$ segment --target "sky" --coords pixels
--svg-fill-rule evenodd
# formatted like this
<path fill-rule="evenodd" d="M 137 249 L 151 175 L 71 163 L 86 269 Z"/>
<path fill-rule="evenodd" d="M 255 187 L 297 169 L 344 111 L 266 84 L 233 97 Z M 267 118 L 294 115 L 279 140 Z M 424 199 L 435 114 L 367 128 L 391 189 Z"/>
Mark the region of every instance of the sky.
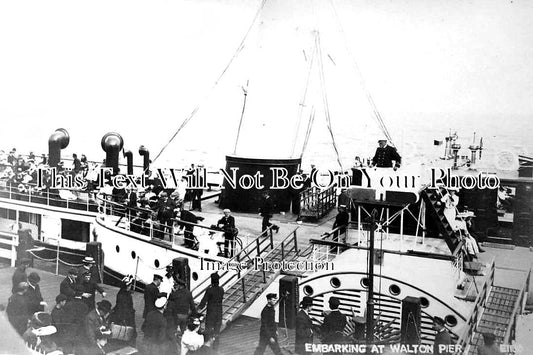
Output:
<path fill-rule="evenodd" d="M 442 139 L 452 128 L 467 142 L 483 136 L 488 149 L 528 153 L 533 150 L 529 135 L 533 127 L 533 27 L 533 3 L 525 1 L 473 0 L 426 1 L 270 0 L 264 2 L 251 0 L 123 1 L 28 1 L 0 2 L 0 117 L 3 128 L 0 133 L 3 150 L 16 146 L 19 151 L 46 152 L 48 136 L 58 127 L 68 129 L 71 139 L 65 153 L 85 153 L 90 159 L 101 160 L 100 138 L 111 130 L 122 134 L 126 148 L 136 151 L 143 143 L 154 157 L 195 109 L 196 113 L 159 158 L 161 165 L 183 164 L 192 160 L 220 166 L 226 154 L 271 157 L 300 157 L 310 116 L 315 116 L 304 159 L 336 165 L 331 135 L 335 140 L 342 161 L 346 165 L 355 155 L 370 156 L 380 135 L 366 95 L 371 95 L 399 150 L 416 159 L 412 146 L 425 153 L 434 139 Z M 241 130 L 236 146 L 237 132 L 242 115 Z M 248 92 L 243 113 L 244 89 Z M 222 78 L 218 79 L 233 57 Z M 237 51 L 244 37 L 244 47 Z"/>

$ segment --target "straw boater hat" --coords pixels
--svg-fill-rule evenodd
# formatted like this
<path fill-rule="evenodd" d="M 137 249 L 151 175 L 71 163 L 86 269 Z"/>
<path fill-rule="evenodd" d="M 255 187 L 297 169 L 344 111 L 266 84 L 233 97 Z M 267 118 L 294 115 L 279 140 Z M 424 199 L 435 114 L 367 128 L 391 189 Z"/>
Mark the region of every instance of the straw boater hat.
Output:
<path fill-rule="evenodd" d="M 95 262 L 94 258 L 92 257 L 85 257 L 82 262 L 85 264 L 94 264 Z"/>

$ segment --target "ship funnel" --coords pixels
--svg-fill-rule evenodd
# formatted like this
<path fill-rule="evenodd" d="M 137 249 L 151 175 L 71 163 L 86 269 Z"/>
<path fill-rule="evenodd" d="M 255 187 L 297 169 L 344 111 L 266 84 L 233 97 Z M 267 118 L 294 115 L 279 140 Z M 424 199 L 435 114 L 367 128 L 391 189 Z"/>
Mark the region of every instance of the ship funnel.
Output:
<path fill-rule="evenodd" d="M 147 148 L 142 145 L 139 148 L 139 153 L 142 157 L 143 155 L 143 171 L 146 172 L 149 170 L 150 164 L 149 152 Z"/>
<path fill-rule="evenodd" d="M 57 167 L 61 159 L 61 150 L 67 147 L 69 143 L 70 139 L 68 132 L 64 128 L 59 128 L 51 135 L 48 142 L 49 148 L 49 167 Z"/>
<path fill-rule="evenodd" d="M 111 132 L 104 135 L 101 141 L 101 145 L 102 149 L 106 152 L 106 167 L 110 167 L 113 168 L 113 174 L 118 173 L 119 169 L 118 167 L 119 163 L 119 154 L 123 147 L 123 139 L 119 133 Z"/>
<path fill-rule="evenodd" d="M 133 154 L 131 150 L 124 150 L 123 155 L 126 158 L 127 162 L 127 174 L 129 175 L 133 175 Z"/>

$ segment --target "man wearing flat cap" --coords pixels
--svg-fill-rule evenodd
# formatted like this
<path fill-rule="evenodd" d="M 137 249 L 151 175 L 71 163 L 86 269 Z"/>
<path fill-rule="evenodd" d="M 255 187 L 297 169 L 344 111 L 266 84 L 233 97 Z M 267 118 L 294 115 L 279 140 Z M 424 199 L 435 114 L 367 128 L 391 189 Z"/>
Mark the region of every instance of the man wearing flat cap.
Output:
<path fill-rule="evenodd" d="M 345 315 L 342 314 L 339 309 L 340 301 L 337 297 L 331 297 L 329 300 L 329 306 L 331 310 L 330 314 L 325 315 L 321 329 L 322 339 L 323 343 L 332 344 L 337 344 L 343 342 L 343 331 L 347 323 Z"/>
<path fill-rule="evenodd" d="M 400 167 L 401 162 L 401 158 L 397 151 L 394 147 L 387 145 L 387 139 L 381 139 L 377 141 L 379 145 L 372 160 L 372 165 L 377 167 L 384 168 L 394 168 L 394 170 Z"/>
<path fill-rule="evenodd" d="M 274 354 L 278 355 L 282 354 L 278 343 L 277 332 L 277 326 L 275 320 L 275 307 L 277 303 L 277 295 L 273 293 L 266 294 L 267 304 L 264 308 L 261 313 L 261 323 L 259 343 L 253 355 L 263 355 L 267 345 L 270 347 Z"/>
<path fill-rule="evenodd" d="M 443 345 L 447 346 L 453 343 L 452 342 L 451 337 L 445 325 L 445 321 L 441 318 L 437 316 L 433 318 L 433 328 L 436 332 L 435 337 L 433 350 L 435 354 L 448 355 L 451 353 L 447 349 L 441 350 L 439 346 Z"/>
<path fill-rule="evenodd" d="M 313 301 L 311 297 L 305 296 L 300 303 L 301 310 L 298 313 L 296 319 L 295 346 L 295 353 L 302 355 L 310 355 L 313 353 L 305 350 L 305 344 L 313 344 L 313 324 L 309 314 L 313 305 Z"/>

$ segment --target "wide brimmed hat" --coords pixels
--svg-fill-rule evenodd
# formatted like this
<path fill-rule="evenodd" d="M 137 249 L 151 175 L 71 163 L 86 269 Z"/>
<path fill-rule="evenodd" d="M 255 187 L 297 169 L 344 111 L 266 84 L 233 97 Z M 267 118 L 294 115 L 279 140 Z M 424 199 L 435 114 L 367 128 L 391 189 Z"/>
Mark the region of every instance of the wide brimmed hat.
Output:
<path fill-rule="evenodd" d="M 92 257 L 86 257 L 81 261 L 85 264 L 94 264 L 95 262 L 94 258 Z"/>
<path fill-rule="evenodd" d="M 33 330 L 33 332 L 36 336 L 40 337 L 41 336 L 47 336 L 55 334 L 57 332 L 57 328 L 55 326 L 51 325 L 43 327 L 41 327 L 37 329 Z"/>

